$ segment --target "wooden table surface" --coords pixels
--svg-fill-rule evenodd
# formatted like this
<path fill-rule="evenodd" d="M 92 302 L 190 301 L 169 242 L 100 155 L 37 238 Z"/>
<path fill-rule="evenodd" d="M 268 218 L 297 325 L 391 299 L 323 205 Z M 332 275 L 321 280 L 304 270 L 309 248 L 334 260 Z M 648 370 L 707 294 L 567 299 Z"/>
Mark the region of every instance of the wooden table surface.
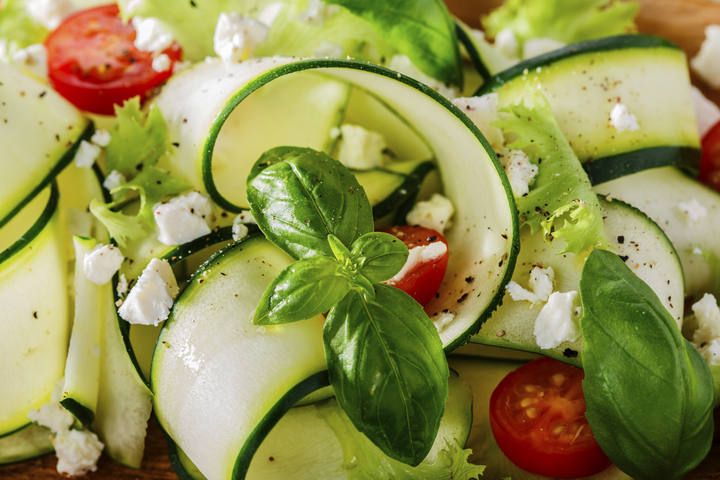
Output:
<path fill-rule="evenodd" d="M 642 7 L 638 22 L 641 31 L 660 35 L 671 39 L 692 55 L 696 53 L 704 37 L 704 26 L 708 24 L 720 24 L 720 3 L 714 3 L 709 0 L 641 0 Z M 167 455 L 167 447 L 164 437 L 156 423 L 152 421 L 150 426 L 143 469 L 139 471 L 122 467 L 103 457 L 97 472 L 84 477 L 90 480 L 132 480 L 152 480 L 177 479 L 170 466 Z M 36 460 L 0 468 L 0 480 L 45 480 L 60 478 L 55 470 L 56 460 L 53 454 Z M 452 9 L 464 20 L 471 25 L 477 25 L 480 14 L 501 3 L 499 0 L 446 0 Z M 689 478 L 697 480 L 720 480 L 720 438 L 716 437 L 716 444 L 705 462 Z M 703 88 L 707 96 L 720 103 L 720 91 Z M 717 431 L 720 431 L 720 422 L 716 422 Z M 694 79 L 698 85 L 703 86 L 701 81 Z"/>

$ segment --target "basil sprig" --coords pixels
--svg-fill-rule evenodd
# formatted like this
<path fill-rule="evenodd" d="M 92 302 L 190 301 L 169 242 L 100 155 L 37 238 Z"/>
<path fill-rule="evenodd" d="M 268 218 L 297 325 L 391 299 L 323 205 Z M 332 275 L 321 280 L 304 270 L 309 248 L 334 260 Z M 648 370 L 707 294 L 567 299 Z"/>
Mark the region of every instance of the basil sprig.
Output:
<path fill-rule="evenodd" d="M 603 450 L 620 469 L 637 479 L 680 479 L 703 460 L 711 447 L 713 436 L 713 409 L 714 401 L 713 380 L 707 365 L 692 345 L 683 338 L 674 320 L 650 287 L 635 275 L 618 256 L 606 251 L 597 250 L 591 254 L 585 265 L 580 285 L 584 314 L 581 321 L 584 338 L 583 365 L 585 372 L 583 387 L 587 408 L 586 415 L 594 435 Z"/>
<path fill-rule="evenodd" d="M 410 465 L 417 465 L 426 457 L 436 437 L 447 397 L 449 370 L 438 333 L 421 306 L 401 290 L 381 284 L 402 269 L 409 252 L 402 241 L 387 233 L 374 232 L 370 205 L 364 191 L 350 171 L 337 161 L 320 152 L 305 148 L 279 147 L 265 153 L 257 162 L 248 179 L 248 198 L 258 225 L 268 239 L 298 260 L 283 271 L 265 291 L 253 320 L 260 325 L 273 325 L 299 321 L 328 311 L 324 332 L 324 343 L 330 378 L 338 401 L 356 427 L 389 456 Z"/>

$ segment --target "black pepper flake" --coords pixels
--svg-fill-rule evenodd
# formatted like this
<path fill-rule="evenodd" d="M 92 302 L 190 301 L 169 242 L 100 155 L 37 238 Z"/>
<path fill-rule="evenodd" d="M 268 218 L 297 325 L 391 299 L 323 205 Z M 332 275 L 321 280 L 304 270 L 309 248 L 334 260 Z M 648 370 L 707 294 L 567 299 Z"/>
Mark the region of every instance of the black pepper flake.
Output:
<path fill-rule="evenodd" d="M 463 294 L 462 295 L 462 296 L 458 298 L 457 303 L 462 303 L 468 298 L 469 294 L 467 292 Z"/>
<path fill-rule="evenodd" d="M 275 458 L 272 456 L 271 456 L 267 459 L 271 462 L 274 462 Z"/>
<path fill-rule="evenodd" d="M 624 244 L 625 240 L 625 237 L 622 235 L 621 235 L 617 237 L 617 242 L 620 244 Z"/>
<path fill-rule="evenodd" d="M 38 312 L 33 310 L 32 315 L 34 319 L 38 319 Z"/>
<path fill-rule="evenodd" d="M 468 276 L 465 278 L 465 282 L 469 284 L 472 284 L 474 282 L 475 278 L 472 276 Z"/>
<path fill-rule="evenodd" d="M 39 93 L 38 98 L 43 98 L 47 95 L 47 91 L 44 90 Z"/>
<path fill-rule="evenodd" d="M 629 256 L 625 255 L 620 255 L 621 260 L 623 260 L 623 262 L 627 262 L 629 258 Z"/>
<path fill-rule="evenodd" d="M 567 348 L 563 351 L 563 355 L 568 358 L 576 358 L 578 355 L 578 351 L 568 348 Z"/>
<path fill-rule="evenodd" d="M 180 143 L 178 142 L 173 142 L 172 145 L 177 148 L 181 147 L 180 146 Z"/>

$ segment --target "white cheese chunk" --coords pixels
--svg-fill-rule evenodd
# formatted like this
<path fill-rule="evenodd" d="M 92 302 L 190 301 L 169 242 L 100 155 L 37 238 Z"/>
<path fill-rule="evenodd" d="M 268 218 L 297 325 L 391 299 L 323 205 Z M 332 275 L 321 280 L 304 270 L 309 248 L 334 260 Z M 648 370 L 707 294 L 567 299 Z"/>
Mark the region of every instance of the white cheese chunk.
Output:
<path fill-rule="evenodd" d="M 175 197 L 166 202 L 156 204 L 153 208 L 153 214 L 158 230 L 158 240 L 165 245 L 177 245 L 189 242 L 211 232 L 210 223 L 212 212 L 212 205 L 206 197 L 197 192 L 191 192 Z"/>
<path fill-rule="evenodd" d="M 111 135 L 109 131 L 102 129 L 97 129 L 93 134 L 90 140 L 92 143 L 100 147 L 107 147 L 112 139 Z"/>
<path fill-rule="evenodd" d="M 514 281 L 509 282 L 506 289 L 511 298 L 515 301 L 527 301 L 531 303 L 546 302 L 553 291 L 554 287 L 555 274 L 552 267 L 543 268 L 536 266 L 531 270 L 529 280 L 529 289 L 526 289 Z"/>
<path fill-rule="evenodd" d="M 340 127 L 339 143 L 337 151 L 337 158 L 342 164 L 351 169 L 366 170 L 382 166 L 384 162 L 384 152 L 387 147 L 385 140 L 380 134 L 356 125 L 345 124 Z"/>
<path fill-rule="evenodd" d="M 716 338 L 702 346 L 697 346 L 699 352 L 706 362 L 710 365 L 720 365 L 720 338 Z"/>
<path fill-rule="evenodd" d="M 54 30 L 62 21 L 68 15 L 73 12 L 74 8 L 73 4 L 71 0 L 25 0 L 25 7 L 29 15 L 35 20 L 50 30 Z"/>
<path fill-rule="evenodd" d="M 276 2 L 268 5 L 262 9 L 259 13 L 257 17 L 258 21 L 259 21 L 269 28 L 273 25 L 275 21 L 286 6 L 281 2 Z"/>
<path fill-rule="evenodd" d="M 67 430 L 58 433 L 53 439 L 52 443 L 58 459 L 57 470 L 59 473 L 71 476 L 82 476 L 89 472 L 93 472 L 97 470 L 97 463 L 103 449 L 103 445 L 95 434 L 89 431 L 83 430 Z"/>
<path fill-rule="evenodd" d="M 112 245 L 100 244 L 95 247 L 92 251 L 86 254 L 83 260 L 83 271 L 87 279 L 96 284 L 101 285 L 105 284 L 111 280 L 113 276 L 119 269 L 124 261 L 124 257 L 118 248 Z"/>
<path fill-rule="evenodd" d="M 171 267 L 166 260 L 152 259 L 144 270 L 118 310 L 120 317 L 131 324 L 150 325 L 156 326 L 161 322 L 167 319 L 175 298 L 179 291 L 177 283 Z"/>
<path fill-rule="evenodd" d="M 47 428 L 54 433 L 70 429 L 74 422 L 74 417 L 68 410 L 61 406 L 59 402 L 62 398 L 64 382 L 64 379 L 60 379 L 57 383 L 52 393 L 50 402 L 43 405 L 38 410 L 33 410 L 28 413 L 28 418 L 39 425 Z"/>
<path fill-rule="evenodd" d="M 310 0 L 306 9 L 300 16 L 300 20 L 315 25 L 322 25 L 325 21 L 340 11 L 340 7 L 336 5 L 329 5 L 321 0 Z"/>
<path fill-rule="evenodd" d="M 425 84 L 447 98 L 451 99 L 457 97 L 458 93 L 457 89 L 431 77 L 423 72 L 405 55 L 394 55 L 387 66 L 391 69 L 406 75 Z"/>
<path fill-rule="evenodd" d="M 575 304 L 577 296 L 577 291 L 563 292 L 553 292 L 541 310 L 536 319 L 534 327 L 534 335 L 538 346 L 543 349 L 549 349 L 554 348 L 565 342 L 576 341 L 579 337 L 579 330 L 576 323 L 577 311 Z"/>
<path fill-rule="evenodd" d="M 499 95 L 495 92 L 478 97 L 460 98 L 453 99 L 453 103 L 468 116 L 483 134 L 490 143 L 494 150 L 498 151 L 503 149 L 505 140 L 501 129 L 495 126 L 495 122 L 499 119 L 498 109 Z"/>
<path fill-rule="evenodd" d="M 76 166 L 80 168 L 91 168 L 101 153 L 101 148 L 87 141 L 83 140 L 80 144 L 74 159 Z"/>
<path fill-rule="evenodd" d="M 118 297 L 122 298 L 127 294 L 128 290 L 128 286 L 129 286 L 127 278 L 122 272 L 119 276 L 118 282 L 116 288 L 116 292 Z"/>
<path fill-rule="evenodd" d="M 233 12 L 220 14 L 215 30 L 213 39 L 215 52 L 224 62 L 229 63 L 242 61 L 252 57 L 255 50 L 266 38 L 268 33 L 268 28 L 264 23 L 249 17 L 245 17 L 237 13 Z"/>
<path fill-rule="evenodd" d="M 232 239 L 237 242 L 245 238 L 249 234 L 249 230 L 245 223 L 241 222 L 239 216 L 235 218 L 232 227 Z"/>
<path fill-rule="evenodd" d="M 705 294 L 702 298 L 691 307 L 698 324 L 698 327 L 693 336 L 693 343 L 700 346 L 704 344 L 720 338 L 720 308 L 714 295 L 710 294 Z"/>
<path fill-rule="evenodd" d="M 565 46 L 565 43 L 556 40 L 551 38 L 534 38 L 526 41 L 523 46 L 523 58 L 528 59 L 534 57 L 556 50 Z"/>
<path fill-rule="evenodd" d="M 720 88 L 720 58 L 720 25 L 710 25 L 705 28 L 705 38 L 698 53 L 690 62 L 693 69 L 705 82 L 714 88 Z"/>
<path fill-rule="evenodd" d="M 720 108 L 713 102 L 706 98 L 700 90 L 693 86 L 692 89 L 692 96 L 698 127 L 699 136 L 702 137 L 716 124 L 720 121 Z"/>
<path fill-rule="evenodd" d="M 684 215 L 687 220 L 694 223 L 699 221 L 706 217 L 708 212 L 706 207 L 693 198 L 687 201 L 682 202 L 678 203 L 677 207 L 680 212 Z"/>
<path fill-rule="evenodd" d="M 514 196 L 519 198 L 528 194 L 531 186 L 539 172 L 539 167 L 531 162 L 528 156 L 521 150 L 512 150 L 501 157 L 501 160 L 511 186 Z"/>
<path fill-rule="evenodd" d="M 447 253 L 447 245 L 441 241 L 436 241 L 427 245 L 414 247 L 409 250 L 408 257 L 405 263 L 400 271 L 390 279 L 387 282 L 391 284 L 396 283 L 404 278 L 409 273 L 413 271 L 418 265 L 438 259 Z"/>
<path fill-rule="evenodd" d="M 132 17 L 132 24 L 136 32 L 136 37 L 134 43 L 139 50 L 156 53 L 162 52 L 171 46 L 173 42 L 173 37 L 168 28 L 160 21 L 154 18 Z"/>
<path fill-rule="evenodd" d="M 127 181 L 124 175 L 120 172 L 116 170 L 112 170 L 106 177 L 103 183 L 104 188 L 111 191 L 118 187 L 122 185 Z"/>
<path fill-rule="evenodd" d="M 168 55 L 163 53 L 153 58 L 151 66 L 153 70 L 160 73 L 165 72 L 169 70 L 171 66 L 171 60 Z"/>
<path fill-rule="evenodd" d="M 443 311 L 433 316 L 431 320 L 435 326 L 438 332 L 443 332 L 452 324 L 456 317 L 455 313 Z"/>
<path fill-rule="evenodd" d="M 39 77 L 47 78 L 47 53 L 43 44 L 34 44 L 28 46 L 25 48 L 15 51 L 12 55 L 13 62 L 20 65 Z"/>
<path fill-rule="evenodd" d="M 520 50 L 518 41 L 513 30 L 509 28 L 505 28 L 496 35 L 494 44 L 501 54 L 510 58 L 517 58 Z"/>
<path fill-rule="evenodd" d="M 455 210 L 451 201 L 442 195 L 438 194 L 434 194 L 429 200 L 417 202 L 407 215 L 406 220 L 409 225 L 419 226 L 435 230 L 442 233 L 451 226 L 451 219 Z"/>
<path fill-rule="evenodd" d="M 618 132 L 633 131 L 639 130 L 639 125 L 637 119 L 629 110 L 626 105 L 620 103 L 616 103 L 613 108 L 610 114 L 610 123 Z"/>
<path fill-rule="evenodd" d="M 250 210 L 242 210 L 237 216 L 234 221 L 239 223 L 246 224 L 258 224 L 254 216 Z"/>

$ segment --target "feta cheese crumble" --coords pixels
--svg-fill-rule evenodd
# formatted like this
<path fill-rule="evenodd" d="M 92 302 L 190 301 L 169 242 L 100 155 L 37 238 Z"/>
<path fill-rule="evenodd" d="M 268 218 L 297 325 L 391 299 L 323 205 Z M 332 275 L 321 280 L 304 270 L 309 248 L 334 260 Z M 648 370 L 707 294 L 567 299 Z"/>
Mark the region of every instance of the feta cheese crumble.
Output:
<path fill-rule="evenodd" d="M 133 17 L 131 21 L 136 33 L 134 44 L 139 50 L 155 53 L 159 53 L 165 50 L 171 46 L 173 42 L 173 37 L 169 30 L 157 19 L 151 18 Z"/>
<path fill-rule="evenodd" d="M 268 27 L 263 23 L 257 20 L 233 12 L 220 14 L 215 30 L 213 39 L 214 49 L 216 53 L 224 62 L 229 63 L 242 61 L 251 57 L 258 45 L 262 43 L 266 38 L 268 33 Z"/>
<path fill-rule="evenodd" d="M 80 144 L 76 154 L 75 153 L 74 161 L 77 167 L 82 168 L 91 168 L 101 153 L 101 148 L 87 141 L 83 140 Z"/>
<path fill-rule="evenodd" d="M 720 120 L 720 108 L 713 102 L 706 98 L 700 90 L 693 86 L 691 88 L 698 129 L 699 136 L 702 137 Z"/>
<path fill-rule="evenodd" d="M 549 349 L 554 348 L 565 342 L 576 341 L 579 337 L 579 330 L 576 323 L 577 311 L 575 304 L 577 296 L 577 291 L 572 291 L 563 293 L 557 292 L 552 293 L 538 315 L 535 322 L 534 329 L 534 335 L 538 346 L 543 349 Z"/>
<path fill-rule="evenodd" d="M 515 197 L 522 197 L 528 194 L 531 186 L 539 172 L 539 167 L 531 162 L 528 156 L 521 150 L 512 150 L 501 157 L 503 167 L 506 173 Z"/>
<path fill-rule="evenodd" d="M 636 118 L 629 110 L 626 105 L 617 102 L 610 113 L 610 123 L 618 132 L 633 131 L 639 130 L 639 125 Z"/>
<path fill-rule="evenodd" d="M 698 325 L 698 327 L 693 335 L 693 343 L 705 360 L 711 365 L 720 365 L 720 308 L 714 295 L 710 294 L 705 294 L 701 300 L 692 305 L 691 307 Z"/>
<path fill-rule="evenodd" d="M 163 53 L 153 58 L 151 66 L 153 70 L 160 73 L 165 72 L 169 70 L 171 66 L 171 60 L 168 55 Z"/>
<path fill-rule="evenodd" d="M 259 21 L 269 28 L 273 25 L 275 21 L 285 7 L 284 3 L 279 2 L 275 2 L 266 6 L 266 7 L 261 10 L 257 17 Z"/>
<path fill-rule="evenodd" d="M 457 89 L 431 77 L 423 72 L 405 55 L 394 55 L 388 64 L 389 68 L 413 78 L 425 84 L 447 98 L 451 99 L 457 97 L 458 93 Z"/>
<path fill-rule="evenodd" d="M 714 88 L 720 88 L 720 63 L 718 60 L 720 57 L 720 25 L 710 25 L 705 28 L 705 38 L 698 53 L 690 62 L 693 70 L 708 84 Z"/>
<path fill-rule="evenodd" d="M 13 62 L 26 68 L 34 74 L 40 77 L 47 77 L 47 53 L 43 44 L 34 44 L 28 46 L 13 53 L 12 58 Z"/>
<path fill-rule="evenodd" d="M 678 210 L 691 222 L 697 222 L 701 220 L 707 216 L 707 211 L 706 207 L 693 198 L 687 201 L 681 202 L 677 205 Z"/>
<path fill-rule="evenodd" d="M 30 16 L 50 30 L 54 30 L 62 21 L 68 15 L 74 10 L 73 4 L 71 0 L 26 0 L 25 7 Z"/>
<path fill-rule="evenodd" d="M 450 326 L 457 316 L 453 313 L 444 311 L 432 316 L 431 320 L 435 326 L 438 332 L 442 332 L 446 330 L 448 326 Z"/>
<path fill-rule="evenodd" d="M 87 279 L 98 285 L 103 285 L 110 281 L 114 275 L 119 269 L 124 261 L 124 257 L 118 248 L 112 245 L 101 244 L 96 246 L 93 250 L 85 255 L 83 261 L 83 271 Z"/>
<path fill-rule="evenodd" d="M 499 117 L 498 111 L 499 95 L 495 92 L 478 97 L 462 98 L 453 99 L 453 103 L 468 116 L 488 140 L 493 148 L 498 151 L 503 149 L 505 142 L 504 136 L 501 129 L 495 126 L 495 123 Z"/>
<path fill-rule="evenodd" d="M 237 216 L 234 221 L 239 223 L 246 224 L 257 224 L 256 220 L 254 216 L 250 210 L 244 210 L 239 212 Z"/>
<path fill-rule="evenodd" d="M 249 230 L 245 223 L 241 219 L 238 215 L 234 220 L 232 226 L 232 239 L 237 242 L 245 238 L 249 234 Z"/>
<path fill-rule="evenodd" d="M 321 0 L 310 0 L 306 10 L 299 16 L 300 20 L 311 24 L 321 25 L 328 18 L 334 15 L 340 11 L 340 8 L 336 5 L 329 5 Z"/>
<path fill-rule="evenodd" d="M 509 282 L 506 289 L 511 298 L 515 301 L 527 301 L 534 304 L 540 302 L 546 302 L 552 293 L 554 288 L 555 275 L 554 270 L 550 267 L 544 268 L 536 266 L 532 268 L 528 282 L 530 289 L 526 289 L 514 281 Z"/>
<path fill-rule="evenodd" d="M 110 143 L 112 137 L 109 131 L 102 129 L 97 129 L 93 134 L 90 140 L 92 143 L 100 147 L 107 147 Z"/>
<path fill-rule="evenodd" d="M 519 44 L 513 30 L 509 28 L 505 28 L 496 35 L 494 43 L 496 47 L 500 52 L 503 55 L 510 58 L 517 58 L 520 50 Z"/>
<path fill-rule="evenodd" d="M 150 325 L 156 326 L 163 321 L 167 319 L 176 296 L 179 290 L 174 274 L 170 265 L 167 261 L 154 258 L 150 261 L 118 310 L 120 317 L 131 324 Z"/>
<path fill-rule="evenodd" d="M 406 220 L 409 225 L 415 225 L 435 230 L 442 233 L 451 226 L 451 219 L 454 213 L 454 207 L 450 200 L 439 194 L 434 194 L 429 200 L 417 202 L 410 212 L 406 215 Z"/>
<path fill-rule="evenodd" d="M 417 246 L 410 249 L 408 254 L 408 258 L 400 271 L 386 282 L 392 284 L 401 280 L 409 273 L 415 269 L 418 265 L 438 259 L 447 253 L 447 245 L 441 241 L 437 241 L 423 246 Z"/>
<path fill-rule="evenodd" d="M 124 175 L 120 172 L 116 170 L 112 170 L 106 177 L 103 183 L 103 186 L 106 190 L 111 191 L 118 187 L 122 185 L 127 181 Z"/>
<path fill-rule="evenodd" d="M 127 294 L 128 290 L 128 286 L 129 286 L 127 278 L 125 274 L 120 273 L 119 278 L 116 288 L 116 290 L 117 296 L 121 298 L 125 296 Z"/>
<path fill-rule="evenodd" d="M 383 165 L 384 161 L 384 152 L 387 147 L 385 140 L 381 134 L 366 129 L 358 125 L 345 124 L 340 127 L 337 158 L 342 164 L 351 169 L 364 170 L 375 168 Z"/>
<path fill-rule="evenodd" d="M 565 43 L 556 40 L 551 38 L 534 38 L 526 41 L 523 47 L 523 59 L 528 59 L 534 57 L 556 50 L 565 46 Z"/>
<path fill-rule="evenodd" d="M 183 244 L 210 233 L 211 229 L 208 223 L 212 213 L 212 205 L 206 197 L 197 192 L 191 192 L 175 197 L 166 202 L 156 204 L 153 208 L 153 214 L 158 230 L 158 240 L 165 245 L 176 245 Z"/>

